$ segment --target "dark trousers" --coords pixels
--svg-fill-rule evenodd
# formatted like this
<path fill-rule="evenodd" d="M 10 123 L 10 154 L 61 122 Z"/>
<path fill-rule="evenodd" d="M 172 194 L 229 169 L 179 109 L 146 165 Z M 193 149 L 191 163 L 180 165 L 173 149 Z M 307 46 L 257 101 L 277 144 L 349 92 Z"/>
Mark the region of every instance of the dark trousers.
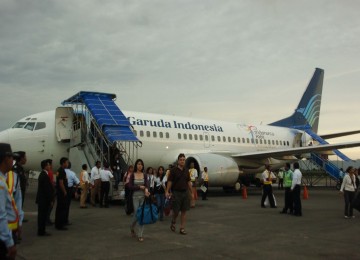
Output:
<path fill-rule="evenodd" d="M 293 213 L 293 195 L 291 191 L 291 188 L 290 187 L 286 187 L 285 190 L 285 205 L 283 209 L 284 214 L 285 213 L 289 210 L 290 210 L 290 213 Z"/>
<path fill-rule="evenodd" d="M 354 198 L 355 194 L 355 192 L 351 191 L 344 190 L 344 194 L 345 206 L 344 215 L 349 217 L 353 216 L 353 208 L 351 204 Z"/>
<path fill-rule="evenodd" d="M 67 188 L 66 205 L 65 222 L 65 223 L 69 223 L 69 212 L 72 199 L 73 189 L 73 187 L 69 187 Z"/>
<path fill-rule="evenodd" d="M 100 206 L 104 205 L 107 206 L 108 206 L 108 196 L 110 188 L 110 182 L 108 181 L 104 182 L 101 182 L 101 186 L 100 199 Z"/>
<path fill-rule="evenodd" d="M 155 194 L 157 205 L 159 215 L 159 219 L 162 220 L 163 220 L 163 213 L 165 201 L 165 194 L 163 193 L 157 193 Z"/>
<path fill-rule="evenodd" d="M 38 225 L 38 234 L 40 234 L 40 235 L 45 233 L 46 224 L 48 219 L 48 214 L 50 206 L 50 204 L 45 202 L 39 202 L 38 205 L 38 215 L 37 219 Z"/>
<path fill-rule="evenodd" d="M 0 259 L 7 259 L 7 247 L 5 243 L 5 241 L 4 243 L 1 239 L 0 241 Z"/>
<path fill-rule="evenodd" d="M 202 190 L 202 198 L 204 201 L 207 197 L 208 189 L 208 182 L 206 181 L 205 180 L 203 184 L 206 188 L 206 190 L 204 193 Z"/>
<path fill-rule="evenodd" d="M 67 200 L 65 196 L 64 196 L 62 192 L 59 192 L 57 195 L 57 203 L 55 215 L 55 227 L 59 229 L 60 227 L 60 229 L 64 227 L 66 222 L 66 214 Z"/>
<path fill-rule="evenodd" d="M 293 190 L 293 195 L 294 215 L 301 216 L 302 214 L 302 208 L 300 196 L 301 190 L 301 186 L 296 184 Z"/>
<path fill-rule="evenodd" d="M 283 184 L 283 180 L 285 179 L 281 178 L 280 177 L 278 185 L 278 189 L 284 189 Z"/>
<path fill-rule="evenodd" d="M 266 184 L 264 185 L 263 186 L 263 193 L 261 201 L 261 206 L 263 207 L 265 206 L 264 203 L 267 196 L 268 196 L 269 202 L 271 207 L 275 207 L 275 205 L 272 189 L 272 185 L 270 184 Z"/>

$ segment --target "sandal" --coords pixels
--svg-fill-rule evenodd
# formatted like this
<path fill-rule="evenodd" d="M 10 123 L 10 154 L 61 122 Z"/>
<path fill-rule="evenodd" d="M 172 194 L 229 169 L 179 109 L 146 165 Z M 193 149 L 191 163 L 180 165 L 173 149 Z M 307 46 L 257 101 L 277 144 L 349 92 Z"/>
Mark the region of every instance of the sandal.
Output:
<path fill-rule="evenodd" d="M 186 235 L 187 233 L 184 228 L 180 228 L 179 234 L 180 233 L 182 235 Z"/>
<path fill-rule="evenodd" d="M 141 242 L 145 241 L 144 240 L 144 238 L 142 237 L 138 237 L 138 241 Z"/>
<path fill-rule="evenodd" d="M 173 219 L 171 222 L 171 226 L 170 227 L 171 231 L 175 232 L 176 230 L 175 223 L 176 223 Z"/>

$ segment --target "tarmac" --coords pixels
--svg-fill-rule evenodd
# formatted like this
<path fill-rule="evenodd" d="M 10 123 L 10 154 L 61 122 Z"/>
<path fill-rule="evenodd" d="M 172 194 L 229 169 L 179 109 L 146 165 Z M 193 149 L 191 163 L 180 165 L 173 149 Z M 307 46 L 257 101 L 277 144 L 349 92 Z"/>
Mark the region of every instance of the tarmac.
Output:
<path fill-rule="evenodd" d="M 248 188 L 248 199 L 243 199 L 241 193 L 225 193 L 219 188 L 210 189 L 207 201 L 198 200 L 195 208 L 188 211 L 186 230 L 188 235 L 180 235 L 178 223 L 175 232 L 170 231 L 170 217 L 151 225 L 146 225 L 144 229 L 144 242 L 139 242 L 131 236 L 129 227 L 132 217 L 126 215 L 123 206 L 118 204 L 113 204 L 108 208 L 90 207 L 86 209 L 80 209 L 78 201 L 73 200 L 71 205 L 70 216 L 71 225 L 67 231 L 58 231 L 52 226 L 46 229 L 52 235 L 48 237 L 37 237 L 37 208 L 35 202 L 37 184 L 33 183 L 28 189 L 25 200 L 25 216 L 29 221 L 23 224 L 23 241 L 17 246 L 18 254 L 17 259 L 147 259 L 288 259 L 360 259 L 360 250 L 358 244 L 358 237 L 360 229 L 360 213 L 355 211 L 356 219 L 343 219 L 344 199 L 334 187 L 316 187 L 308 188 L 310 199 L 302 200 L 303 216 L 297 217 L 290 215 L 278 214 L 282 208 L 284 199 L 284 191 L 278 190 L 274 185 L 274 191 L 278 205 L 277 209 L 260 207 L 261 193 L 261 188 Z M 55 208 L 51 216 L 54 221 Z"/>

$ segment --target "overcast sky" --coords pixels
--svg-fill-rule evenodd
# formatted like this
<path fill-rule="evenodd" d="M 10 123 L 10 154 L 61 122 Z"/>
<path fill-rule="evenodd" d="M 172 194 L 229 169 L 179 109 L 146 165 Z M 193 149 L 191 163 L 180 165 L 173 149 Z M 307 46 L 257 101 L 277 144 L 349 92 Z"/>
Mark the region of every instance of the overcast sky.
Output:
<path fill-rule="evenodd" d="M 149 1 L 123 0 L 63 0 L 59 1 L 39 0 L 0 0 L 0 7 L 0 110 L 0 130 L 6 129 L 19 119 L 30 114 L 54 109 L 65 99 L 83 90 L 116 93 L 119 109 L 251 123 L 269 123 L 290 115 L 297 105 L 316 67 L 324 69 L 325 73 L 319 132 L 323 134 L 360 129 L 359 111 L 360 55 L 360 1 L 325 1 L 227 0 L 153 0 Z M 360 148 L 342 150 L 352 158 L 360 158 Z M 359 140 L 360 135 L 355 135 L 330 142 Z"/>

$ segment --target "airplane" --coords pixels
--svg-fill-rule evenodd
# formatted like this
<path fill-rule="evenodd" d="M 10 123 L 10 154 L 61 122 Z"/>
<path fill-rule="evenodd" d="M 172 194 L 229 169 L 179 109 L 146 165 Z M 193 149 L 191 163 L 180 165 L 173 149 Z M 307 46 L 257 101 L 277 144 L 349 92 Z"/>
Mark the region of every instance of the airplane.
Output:
<path fill-rule="evenodd" d="M 323 138 L 331 138 L 359 133 L 360 131 L 352 131 L 322 136 L 317 135 L 320 113 L 324 71 L 317 67 L 294 113 L 288 117 L 266 125 L 219 121 L 149 113 L 122 111 L 138 144 L 135 156 L 144 160 L 146 166 L 157 167 L 161 165 L 166 166 L 175 162 L 179 153 L 185 153 L 187 167 L 193 161 L 199 173 L 207 166 L 211 187 L 235 187 L 239 189 L 242 176 L 263 172 L 265 164 L 270 164 L 273 169 L 278 169 L 288 162 L 292 163 L 308 157 L 309 153 L 336 154 L 348 158 L 336 149 L 350 148 L 360 146 L 360 141 L 332 144 L 328 144 Z M 100 126 L 96 124 L 94 117 L 90 117 L 83 111 L 77 111 L 71 106 L 58 106 L 55 110 L 30 115 L 19 120 L 10 128 L 0 132 L 0 141 L 10 143 L 14 151 L 21 150 L 26 151 L 28 159 L 26 170 L 32 170 L 39 169 L 41 160 L 49 158 L 53 159 L 55 166 L 61 157 L 71 157 L 71 152 L 76 147 L 84 146 L 84 141 L 73 142 L 75 130 L 80 128 L 88 143 L 90 134 L 96 128 L 109 147 L 117 144 L 103 133 Z M 76 159 L 78 167 L 85 163 L 93 166 L 98 158 L 78 155 L 72 157 Z M 83 94 L 92 94 L 96 96 L 109 96 L 114 100 L 117 95 L 104 93 L 83 91 L 73 97 Z M 110 161 L 110 153 L 103 152 L 103 159 Z M 80 121 L 84 123 L 79 127 L 74 126 Z M 62 103 L 68 105 L 70 98 Z M 96 142 L 96 138 L 92 136 L 92 142 Z M 73 171 L 81 172 L 79 168 Z M 129 164 L 135 160 L 125 163 Z"/>

